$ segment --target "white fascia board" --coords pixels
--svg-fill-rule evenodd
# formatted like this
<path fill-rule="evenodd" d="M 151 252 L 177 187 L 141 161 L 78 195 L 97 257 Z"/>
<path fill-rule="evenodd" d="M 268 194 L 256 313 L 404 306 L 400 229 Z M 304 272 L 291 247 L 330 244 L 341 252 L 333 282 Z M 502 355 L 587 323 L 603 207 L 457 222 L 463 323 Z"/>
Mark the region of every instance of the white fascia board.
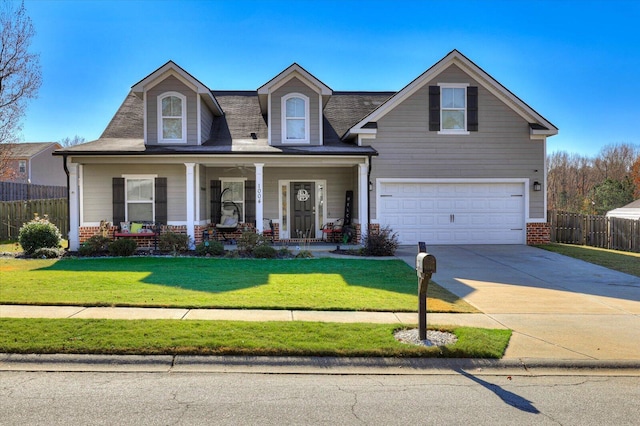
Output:
<path fill-rule="evenodd" d="M 257 90 L 258 94 L 268 94 L 268 93 L 276 90 L 295 76 L 302 77 L 301 79 L 306 81 L 310 87 L 315 86 L 314 90 L 318 93 L 324 96 L 332 96 L 332 90 L 319 80 L 296 63 L 294 63 L 271 80 L 262 86 Z"/>
<path fill-rule="evenodd" d="M 222 109 L 212 94 L 209 88 L 171 61 L 164 65 L 139 82 L 134 85 L 131 90 L 135 93 L 144 93 L 163 81 L 169 76 L 174 76 L 185 85 L 198 94 L 203 95 L 203 99 L 216 115 L 223 115 Z"/>

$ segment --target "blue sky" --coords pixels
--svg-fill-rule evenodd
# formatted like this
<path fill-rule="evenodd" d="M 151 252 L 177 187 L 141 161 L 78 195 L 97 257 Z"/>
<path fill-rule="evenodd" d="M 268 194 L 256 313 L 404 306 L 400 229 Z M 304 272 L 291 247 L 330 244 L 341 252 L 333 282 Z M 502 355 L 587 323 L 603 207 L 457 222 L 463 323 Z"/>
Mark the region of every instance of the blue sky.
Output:
<path fill-rule="evenodd" d="M 25 5 L 37 32 L 31 49 L 40 53 L 44 81 L 37 99 L 30 102 L 23 125 L 22 140 L 29 142 L 54 141 L 78 135 L 90 141 L 98 138 L 133 85 L 170 59 L 174 61 L 212 89 L 254 90 L 295 61 L 334 90 L 399 90 L 455 47 L 559 128 L 561 132 L 548 140 L 548 152 L 565 151 L 594 157 L 604 145 L 619 143 L 640 144 L 640 30 L 640 0 L 427 1 L 266 1 L 168 1 L 95 1 L 25 0 Z"/>

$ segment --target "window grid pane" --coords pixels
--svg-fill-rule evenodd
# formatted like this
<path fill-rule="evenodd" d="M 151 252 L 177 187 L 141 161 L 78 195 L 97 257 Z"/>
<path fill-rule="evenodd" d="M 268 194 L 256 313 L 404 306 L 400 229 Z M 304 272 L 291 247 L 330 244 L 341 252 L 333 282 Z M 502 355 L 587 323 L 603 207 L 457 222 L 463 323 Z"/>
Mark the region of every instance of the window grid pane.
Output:
<path fill-rule="evenodd" d="M 305 120 L 295 119 L 287 119 L 287 139 L 294 139 L 296 140 L 305 138 Z"/>
<path fill-rule="evenodd" d="M 182 118 L 163 118 L 163 139 L 182 139 Z"/>
<path fill-rule="evenodd" d="M 304 118 L 305 114 L 305 103 L 303 99 L 299 98 L 291 98 L 286 101 L 286 117 L 291 118 Z"/>
<path fill-rule="evenodd" d="M 127 179 L 127 201 L 153 201 L 153 181 L 150 179 Z"/>

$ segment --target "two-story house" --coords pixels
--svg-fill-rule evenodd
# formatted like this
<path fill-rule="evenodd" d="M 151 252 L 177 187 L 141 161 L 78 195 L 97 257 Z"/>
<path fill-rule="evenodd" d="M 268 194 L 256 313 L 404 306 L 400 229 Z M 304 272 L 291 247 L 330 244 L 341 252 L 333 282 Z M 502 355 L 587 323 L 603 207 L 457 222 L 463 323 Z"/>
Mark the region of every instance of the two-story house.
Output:
<path fill-rule="evenodd" d="M 218 222 L 225 203 L 233 203 L 242 226 L 262 232 L 265 217 L 274 223 L 276 239 L 321 238 L 323 225 L 345 217 L 359 237 L 368 230 L 390 225 L 403 245 L 424 241 L 431 244 L 527 244 L 546 236 L 545 157 L 546 137 L 557 134 L 557 128 L 456 49 L 397 92 L 336 92 L 302 67 L 295 63 L 253 91 L 215 91 L 171 61 L 134 85 L 99 140 L 57 151 L 69 170 L 71 223 L 70 246 L 72 250 L 96 231 L 100 221 L 155 221 L 200 240 L 202 232 Z"/>
<path fill-rule="evenodd" d="M 6 150 L 7 163 L 5 166 L 10 170 L 6 173 L 9 177 L 6 181 L 21 183 L 29 183 L 41 185 L 62 186 L 66 186 L 66 176 L 63 170 L 61 158 L 52 157 L 52 153 L 61 148 L 60 144 L 53 142 L 32 143 L 13 143 L 7 144 L 2 148 Z"/>

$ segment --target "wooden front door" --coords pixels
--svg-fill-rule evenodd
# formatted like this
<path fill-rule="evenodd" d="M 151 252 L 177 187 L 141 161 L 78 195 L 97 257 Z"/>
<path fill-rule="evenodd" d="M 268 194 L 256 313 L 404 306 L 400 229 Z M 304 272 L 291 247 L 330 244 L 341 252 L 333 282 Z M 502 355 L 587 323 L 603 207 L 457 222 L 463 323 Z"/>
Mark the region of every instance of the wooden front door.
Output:
<path fill-rule="evenodd" d="M 291 182 L 292 189 L 291 193 L 292 219 L 291 238 L 315 238 L 316 231 L 315 228 L 315 182 Z"/>

